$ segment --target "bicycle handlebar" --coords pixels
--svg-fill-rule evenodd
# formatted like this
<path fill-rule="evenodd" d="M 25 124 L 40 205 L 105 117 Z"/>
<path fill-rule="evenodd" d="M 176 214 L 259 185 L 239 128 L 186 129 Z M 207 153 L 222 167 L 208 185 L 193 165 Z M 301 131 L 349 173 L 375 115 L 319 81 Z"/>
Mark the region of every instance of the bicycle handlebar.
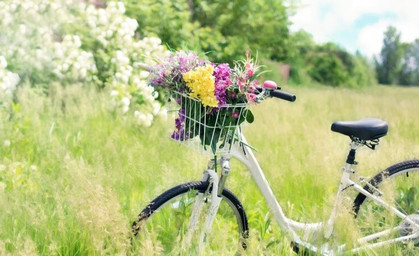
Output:
<path fill-rule="evenodd" d="M 286 92 L 280 91 L 282 87 L 278 87 L 276 83 L 273 81 L 268 80 L 263 83 L 263 87 L 268 91 L 270 96 L 273 97 L 278 98 L 292 102 L 293 102 L 296 100 L 296 96 L 293 94 Z M 264 89 L 261 88 L 258 88 L 259 93 L 260 92 Z"/>
<path fill-rule="evenodd" d="M 270 92 L 270 96 L 273 97 L 279 98 L 285 100 L 292 102 L 294 102 L 296 99 L 296 95 L 286 92 L 285 92 L 278 90 L 273 90 L 271 91 Z"/>

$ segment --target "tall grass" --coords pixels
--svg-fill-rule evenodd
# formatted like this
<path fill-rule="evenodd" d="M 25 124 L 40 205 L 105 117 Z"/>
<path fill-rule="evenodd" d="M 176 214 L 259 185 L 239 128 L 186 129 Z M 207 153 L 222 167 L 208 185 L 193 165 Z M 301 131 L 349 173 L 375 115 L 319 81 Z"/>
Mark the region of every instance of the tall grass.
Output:
<path fill-rule="evenodd" d="M 32 89 L 24 88 L 17 93 L 19 104 L 11 117 L 1 123 L 0 144 L 0 255 L 80 255 L 127 254 L 131 252 L 129 239 L 130 223 L 147 203 L 159 194 L 172 186 L 186 181 L 200 179 L 207 159 L 190 151 L 167 139 L 166 121 L 160 119 L 150 128 L 140 128 L 130 119 L 111 109 L 107 102 L 107 92 L 101 92 L 75 85 L 63 89 L 57 85 L 52 87 L 48 98 Z M 286 88 L 299 96 L 295 104 L 272 99 L 254 108 L 255 123 L 247 126 L 244 130 L 249 142 L 258 150 L 256 154 L 274 191 L 286 214 L 298 220 L 318 221 L 326 218 L 339 182 L 340 168 L 343 164 L 348 150 L 349 138 L 329 131 L 332 121 L 358 119 L 365 117 L 378 117 L 388 121 L 390 129 L 377 150 L 360 149 L 358 155 L 359 175 L 368 177 L 395 162 L 419 157 L 419 88 L 379 87 L 358 90 L 335 89 L 323 87 L 307 88 Z M 251 232 L 249 255 L 271 254 L 292 255 L 289 246 L 289 241 L 280 231 L 249 174 L 241 164 L 233 160 L 233 171 L 227 185 L 240 198 L 248 213 Z M 382 248 L 380 254 L 392 255 L 407 251 L 414 252 L 404 246 Z M 343 229 L 346 224 L 342 223 L 337 229 Z"/>

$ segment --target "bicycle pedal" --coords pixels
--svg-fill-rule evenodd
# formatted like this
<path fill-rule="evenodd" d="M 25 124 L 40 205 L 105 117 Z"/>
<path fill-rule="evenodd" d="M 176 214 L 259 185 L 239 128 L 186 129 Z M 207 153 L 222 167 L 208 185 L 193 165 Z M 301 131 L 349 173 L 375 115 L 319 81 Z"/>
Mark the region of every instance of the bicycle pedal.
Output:
<path fill-rule="evenodd" d="M 292 249 L 295 253 L 300 255 L 300 254 L 305 256 L 312 255 L 316 255 L 316 252 L 294 241 L 292 241 L 290 245 Z"/>

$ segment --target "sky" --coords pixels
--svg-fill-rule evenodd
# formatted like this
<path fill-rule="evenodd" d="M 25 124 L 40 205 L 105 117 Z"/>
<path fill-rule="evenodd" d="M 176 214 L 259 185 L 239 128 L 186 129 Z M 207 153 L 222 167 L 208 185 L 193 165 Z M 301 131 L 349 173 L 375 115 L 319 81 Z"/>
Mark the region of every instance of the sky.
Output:
<path fill-rule="evenodd" d="M 291 31 L 295 31 L 303 29 L 313 35 L 314 40 L 318 43 L 322 43 L 331 41 L 336 43 L 353 53 L 358 50 L 365 56 L 370 57 L 379 54 L 382 46 L 383 34 L 389 25 L 396 27 L 401 34 L 401 42 L 412 42 L 419 37 L 419 0 L 298 0 L 298 6 L 297 13 L 291 19 L 292 24 Z"/>

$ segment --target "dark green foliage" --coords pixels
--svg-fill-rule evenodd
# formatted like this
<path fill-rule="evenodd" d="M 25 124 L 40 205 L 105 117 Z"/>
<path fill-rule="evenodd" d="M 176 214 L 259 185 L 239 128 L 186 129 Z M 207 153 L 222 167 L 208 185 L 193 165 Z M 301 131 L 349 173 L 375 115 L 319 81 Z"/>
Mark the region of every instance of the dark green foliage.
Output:
<path fill-rule="evenodd" d="M 372 64 L 363 56 L 358 52 L 355 52 L 357 53 L 353 56 L 354 66 L 352 73 L 352 86 L 365 86 L 377 84 L 376 75 L 375 71 Z"/>
<path fill-rule="evenodd" d="M 375 59 L 375 64 L 378 81 L 383 84 L 417 85 L 419 85 L 419 39 L 417 39 L 412 43 L 402 43 L 400 40 L 401 33 L 397 31 L 396 27 L 389 26 L 384 34 L 383 46 L 379 57 Z"/>
<path fill-rule="evenodd" d="M 336 45 L 329 43 L 320 47 L 313 55 L 309 60 L 309 74 L 315 81 L 333 86 L 338 86 L 346 82 L 349 78 L 349 74 L 350 70 L 353 66 L 353 64 L 347 53 L 343 50 L 339 49 Z"/>
<path fill-rule="evenodd" d="M 327 85 L 336 86 L 358 87 L 375 84 L 374 73 L 366 60 L 361 54 L 357 53 L 354 56 L 350 54 L 345 50 L 333 43 L 326 43 L 326 44 L 318 46 L 310 53 L 306 59 L 308 66 L 308 73 L 313 80 Z"/>
<path fill-rule="evenodd" d="M 289 42 L 288 60 L 286 61 L 290 63 L 290 82 L 296 84 L 308 84 L 311 82 L 311 78 L 307 73 L 307 61 L 306 61 L 308 54 L 311 54 L 316 49 L 316 44 L 313 39 L 312 35 L 307 32 L 303 30 L 300 30 L 290 35 Z"/>
<path fill-rule="evenodd" d="M 290 82 L 296 84 L 308 84 L 314 81 L 332 86 L 360 87 L 371 85 L 376 83 L 375 74 L 369 62 L 358 52 L 354 55 L 350 54 L 344 49 L 333 43 L 328 43 L 321 45 L 316 45 L 311 35 L 305 31 L 301 30 L 291 34 L 288 55 L 288 61 L 291 65 L 290 74 Z"/>
<path fill-rule="evenodd" d="M 139 25 L 137 31 L 140 35 L 140 37 L 157 36 L 165 43 L 171 47 L 177 48 L 182 46 L 185 42 L 193 44 L 195 40 L 190 34 L 198 27 L 191 22 L 188 1 L 173 0 L 144 0 L 140 1 L 132 0 L 124 0 L 126 11 L 126 15 L 136 19 Z"/>
<path fill-rule="evenodd" d="M 139 24 L 138 32 L 140 37 L 157 36 L 171 49 L 175 50 L 184 49 L 194 50 L 202 53 L 206 53 L 211 60 L 218 63 L 223 62 L 231 63 L 233 60 L 242 59 L 245 51 L 249 50 L 258 55 L 259 59 L 263 59 L 290 64 L 290 82 L 296 84 L 308 84 L 313 81 L 334 86 L 343 86 L 358 87 L 375 83 L 374 73 L 371 69 L 369 64 L 360 54 L 352 55 L 331 42 L 324 45 L 316 45 L 311 35 L 303 30 L 290 34 L 288 29 L 289 23 L 288 14 L 293 11 L 292 7 L 285 7 L 282 0 L 236 0 L 232 1 L 226 0 L 145 0 L 141 1 L 129 0 L 124 0 L 128 16 L 136 18 Z"/>
<path fill-rule="evenodd" d="M 399 76 L 399 83 L 403 85 L 419 85 L 419 39 L 417 39 L 411 44 L 403 44 L 404 53 L 403 55 L 400 73 Z"/>
<path fill-rule="evenodd" d="M 398 74 L 400 73 L 402 56 L 403 56 L 403 50 L 401 46 L 400 39 L 400 34 L 395 27 L 389 26 L 384 34 L 383 46 L 379 57 L 376 61 L 376 67 L 378 82 L 384 84 L 394 84 L 398 83 Z"/>
<path fill-rule="evenodd" d="M 127 15 L 137 19 L 139 26 L 138 31 L 141 37 L 154 35 L 159 37 L 172 49 L 188 48 L 207 53 L 214 62 L 230 62 L 235 59 L 243 58 L 244 53 L 247 49 L 257 53 L 262 57 L 278 60 L 286 60 L 288 53 L 287 41 L 289 33 L 288 28 L 289 22 L 286 8 L 281 0 L 256 0 L 252 1 L 242 0 L 216 0 L 212 1 L 198 0 L 147 0 L 141 1 L 125 0 Z"/>

